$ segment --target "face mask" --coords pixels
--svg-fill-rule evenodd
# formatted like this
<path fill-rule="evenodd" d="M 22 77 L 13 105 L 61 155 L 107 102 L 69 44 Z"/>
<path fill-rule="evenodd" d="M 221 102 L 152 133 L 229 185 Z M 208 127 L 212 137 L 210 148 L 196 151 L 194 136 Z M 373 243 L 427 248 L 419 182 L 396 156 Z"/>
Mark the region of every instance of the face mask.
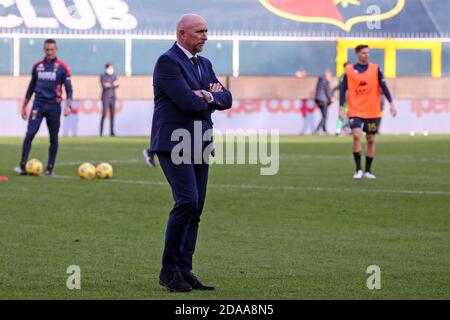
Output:
<path fill-rule="evenodd" d="M 108 68 L 107 67 L 106 72 L 108 75 L 113 75 L 114 73 L 114 68 Z"/>

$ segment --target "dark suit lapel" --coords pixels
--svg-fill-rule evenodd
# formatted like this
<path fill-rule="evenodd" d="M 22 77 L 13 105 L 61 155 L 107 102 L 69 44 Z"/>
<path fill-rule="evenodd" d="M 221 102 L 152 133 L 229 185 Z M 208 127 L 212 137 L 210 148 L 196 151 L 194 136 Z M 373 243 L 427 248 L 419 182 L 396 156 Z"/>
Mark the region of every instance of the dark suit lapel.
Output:
<path fill-rule="evenodd" d="M 196 71 L 194 66 L 185 53 L 180 49 L 176 43 L 175 43 L 172 48 L 172 52 L 173 50 L 182 60 L 185 64 L 185 65 L 189 66 L 189 67 L 201 86 L 202 87 L 203 85 L 198 73 L 198 71 Z"/>
<path fill-rule="evenodd" d="M 199 61 L 199 65 L 202 76 L 200 81 L 202 85 L 202 89 L 209 91 L 209 83 L 207 83 L 207 74 L 208 74 L 202 57 L 198 56 Z"/>

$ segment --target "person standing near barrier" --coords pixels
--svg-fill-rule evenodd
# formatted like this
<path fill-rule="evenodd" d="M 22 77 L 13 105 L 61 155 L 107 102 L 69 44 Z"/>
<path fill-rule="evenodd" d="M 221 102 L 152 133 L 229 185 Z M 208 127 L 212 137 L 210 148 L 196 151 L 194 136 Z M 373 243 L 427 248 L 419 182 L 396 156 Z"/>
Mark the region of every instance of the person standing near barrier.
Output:
<path fill-rule="evenodd" d="M 323 133 L 327 135 L 328 134 L 326 126 L 328 110 L 328 108 L 334 100 L 330 86 L 330 82 L 332 78 L 332 74 L 330 70 L 326 69 L 323 75 L 319 77 L 316 87 L 315 101 L 322 115 L 322 118 L 317 127 L 314 133 L 317 134 L 322 130 Z"/>
<path fill-rule="evenodd" d="M 115 73 L 113 65 L 108 62 L 105 67 L 105 72 L 101 75 L 100 79 L 102 88 L 102 104 L 103 106 L 102 110 L 102 114 L 100 126 L 100 136 L 104 135 L 103 134 L 104 121 L 106 117 L 108 110 L 110 117 L 110 135 L 115 137 L 114 124 L 115 113 L 116 99 L 116 90 L 120 84 L 118 79 Z"/>

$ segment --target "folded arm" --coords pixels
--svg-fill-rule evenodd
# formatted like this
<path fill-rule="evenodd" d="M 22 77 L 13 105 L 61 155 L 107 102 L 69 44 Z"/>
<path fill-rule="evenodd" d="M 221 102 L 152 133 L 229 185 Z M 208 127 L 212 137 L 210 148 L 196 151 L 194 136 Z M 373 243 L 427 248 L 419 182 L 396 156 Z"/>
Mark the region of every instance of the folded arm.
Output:
<path fill-rule="evenodd" d="M 196 95 L 190 87 L 183 75 L 179 66 L 167 56 L 162 56 L 158 61 L 156 66 L 155 81 L 155 85 L 164 91 L 169 97 L 182 111 L 194 113 L 203 117 L 211 114 L 211 109 L 204 99 Z"/>
<path fill-rule="evenodd" d="M 220 82 L 217 78 L 214 72 L 211 63 L 210 65 L 210 70 L 213 76 L 213 82 L 214 84 L 219 83 L 222 88 L 222 92 L 211 92 L 212 96 L 213 96 L 213 100 L 212 104 L 213 108 L 220 111 L 229 109 L 232 105 L 232 96 L 231 92 L 226 89 Z"/>

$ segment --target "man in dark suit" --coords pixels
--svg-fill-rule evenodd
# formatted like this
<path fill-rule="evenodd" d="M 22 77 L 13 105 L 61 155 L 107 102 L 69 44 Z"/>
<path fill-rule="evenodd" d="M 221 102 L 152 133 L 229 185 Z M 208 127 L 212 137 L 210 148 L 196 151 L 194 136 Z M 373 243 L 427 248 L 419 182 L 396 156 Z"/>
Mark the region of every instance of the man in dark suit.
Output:
<path fill-rule="evenodd" d="M 330 86 L 330 82 L 332 78 L 332 74 L 330 70 L 326 69 L 323 75 L 319 77 L 316 87 L 315 101 L 318 107 L 322 114 L 322 118 L 317 127 L 315 131 L 315 134 L 319 133 L 321 129 L 324 134 L 328 135 L 326 127 L 327 120 L 328 108 L 335 100 L 332 95 L 332 91 Z"/>
<path fill-rule="evenodd" d="M 195 250 L 200 218 L 205 202 L 209 167 L 207 159 L 211 153 L 211 141 L 204 141 L 204 136 L 211 132 L 213 124 L 210 115 L 216 110 L 226 110 L 232 106 L 232 94 L 223 87 L 216 77 L 210 61 L 197 55 L 205 46 L 208 31 L 206 21 L 198 15 L 186 14 L 181 17 L 177 26 L 177 42 L 159 58 L 156 64 L 153 77 L 154 85 L 155 107 L 152 124 L 151 143 L 150 152 L 157 155 L 162 169 L 171 187 L 175 204 L 169 215 L 165 238 L 165 245 L 162 260 L 162 269 L 160 275 L 160 284 L 166 287 L 169 291 L 184 292 L 193 290 L 214 290 L 214 287 L 204 285 L 192 272 L 192 258 Z M 175 137 L 180 130 L 189 134 L 190 139 L 179 141 Z M 180 151 L 177 147 L 182 143 L 189 143 L 189 147 Z M 183 156 L 183 162 L 179 163 L 179 155 Z M 203 157 L 204 150 L 207 156 Z"/>
<path fill-rule="evenodd" d="M 110 115 L 110 135 L 115 137 L 114 128 L 115 109 L 116 103 L 116 90 L 120 84 L 117 76 L 114 71 L 114 66 L 110 63 L 105 64 L 105 72 L 100 76 L 100 80 L 102 88 L 102 105 L 103 105 L 101 121 L 100 126 L 100 136 L 104 135 L 103 134 L 104 121 L 106 117 L 108 110 Z"/>

